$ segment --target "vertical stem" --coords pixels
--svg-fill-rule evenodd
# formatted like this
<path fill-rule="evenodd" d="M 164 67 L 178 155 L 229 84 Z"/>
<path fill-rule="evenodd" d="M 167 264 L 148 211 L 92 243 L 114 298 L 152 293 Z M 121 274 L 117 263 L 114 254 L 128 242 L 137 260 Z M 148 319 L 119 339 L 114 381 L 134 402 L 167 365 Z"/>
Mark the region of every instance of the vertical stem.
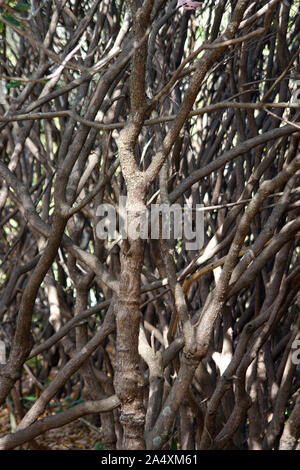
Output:
<path fill-rule="evenodd" d="M 145 417 L 145 412 L 143 404 L 143 379 L 139 369 L 138 339 L 139 335 L 140 309 L 139 310 L 140 296 L 140 276 L 142 265 L 144 248 L 144 244 L 142 240 L 137 240 L 131 244 L 130 253 L 123 252 L 121 258 L 121 272 L 119 298 L 115 308 L 116 316 L 117 338 L 116 347 L 117 351 L 116 370 L 114 380 L 115 390 L 121 402 L 121 412 L 120 421 L 123 427 L 123 449 L 132 450 L 141 450 L 145 449 L 145 445 L 143 437 Z"/>

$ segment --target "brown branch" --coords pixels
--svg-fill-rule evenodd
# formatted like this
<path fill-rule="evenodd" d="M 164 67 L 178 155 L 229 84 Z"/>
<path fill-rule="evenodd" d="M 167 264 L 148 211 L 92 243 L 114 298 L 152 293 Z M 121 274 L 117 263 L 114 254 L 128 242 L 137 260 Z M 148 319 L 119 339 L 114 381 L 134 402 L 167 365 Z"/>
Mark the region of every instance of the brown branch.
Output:
<path fill-rule="evenodd" d="M 116 395 L 114 395 L 107 398 L 100 400 L 86 401 L 60 413 L 43 418 L 23 429 L 7 435 L 4 437 L 0 438 L 0 450 L 9 450 L 21 445 L 50 430 L 61 427 L 76 420 L 81 417 L 89 414 L 104 413 L 112 410 L 118 407 L 120 403 Z"/>

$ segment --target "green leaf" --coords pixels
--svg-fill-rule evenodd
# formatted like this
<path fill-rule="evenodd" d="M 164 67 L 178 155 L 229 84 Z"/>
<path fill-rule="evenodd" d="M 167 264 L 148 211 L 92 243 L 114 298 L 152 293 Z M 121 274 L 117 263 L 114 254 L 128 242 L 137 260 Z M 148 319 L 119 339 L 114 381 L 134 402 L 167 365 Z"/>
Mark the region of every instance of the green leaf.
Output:
<path fill-rule="evenodd" d="M 30 4 L 23 2 L 18 4 L 13 7 L 17 10 L 22 11 L 26 11 L 30 9 Z"/>
<path fill-rule="evenodd" d="M 9 22 L 15 25 L 20 26 L 21 24 L 21 22 L 13 17 L 14 16 L 8 15 L 3 15 L 3 18 L 7 20 Z"/>
<path fill-rule="evenodd" d="M 41 359 L 37 357 L 33 357 L 33 358 L 27 360 L 26 363 L 26 364 L 34 366 L 38 364 L 41 364 Z"/>
<path fill-rule="evenodd" d="M 23 396 L 25 397 L 21 397 L 25 400 L 32 401 L 36 401 L 36 397 L 34 396 Z"/>
<path fill-rule="evenodd" d="M 172 439 L 171 449 L 173 450 L 177 450 L 177 440 L 173 438 Z"/>
<path fill-rule="evenodd" d="M 0 20 L 0 33 L 2 33 L 3 28 L 3 24 Z"/>
<path fill-rule="evenodd" d="M 96 450 L 103 450 L 103 443 L 100 441 L 95 444 L 93 449 Z"/>
<path fill-rule="evenodd" d="M 20 86 L 21 84 L 22 83 L 16 80 L 12 80 L 10 81 L 7 83 L 6 83 L 5 87 L 9 89 L 14 88 L 16 88 Z"/>

